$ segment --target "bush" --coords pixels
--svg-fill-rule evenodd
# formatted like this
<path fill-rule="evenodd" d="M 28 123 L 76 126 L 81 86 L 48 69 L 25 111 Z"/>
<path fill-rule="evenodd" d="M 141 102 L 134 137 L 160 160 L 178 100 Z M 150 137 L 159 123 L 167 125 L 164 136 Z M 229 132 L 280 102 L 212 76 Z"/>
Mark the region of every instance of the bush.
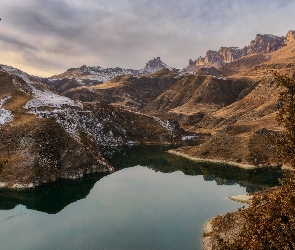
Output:
<path fill-rule="evenodd" d="M 8 163 L 8 160 L 6 159 L 1 159 L 0 157 L 0 172 L 4 166 Z"/>

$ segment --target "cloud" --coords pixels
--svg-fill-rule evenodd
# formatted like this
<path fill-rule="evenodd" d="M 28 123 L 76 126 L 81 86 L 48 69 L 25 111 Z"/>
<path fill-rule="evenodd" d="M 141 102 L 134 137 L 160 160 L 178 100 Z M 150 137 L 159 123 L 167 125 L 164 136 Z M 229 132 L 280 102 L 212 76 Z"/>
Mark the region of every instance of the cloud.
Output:
<path fill-rule="evenodd" d="M 194 59 L 205 54 L 208 49 L 218 49 L 222 46 L 245 46 L 254 38 L 257 33 L 271 33 L 277 35 L 285 35 L 289 29 L 295 29 L 293 22 L 293 14 L 295 10 L 295 4 L 293 0 L 246 0 L 220 0 L 164 0 L 160 1 L 152 0 L 28 0 L 12 0 L 2 3 L 1 10 L 3 14 L 0 29 L 1 63 L 5 63 L 10 53 L 19 53 L 18 60 L 15 64 L 36 69 L 43 74 L 48 74 L 52 72 L 59 73 L 71 67 L 77 67 L 83 64 L 110 67 L 142 68 L 149 59 L 159 56 L 168 64 L 174 67 L 185 67 L 190 58 Z"/>
<path fill-rule="evenodd" d="M 9 36 L 1 34 L 0 35 L 0 41 L 2 41 L 2 43 L 6 43 L 8 46 L 13 48 L 14 49 L 19 50 L 23 50 L 30 49 L 28 50 L 33 50 L 37 49 L 33 46 L 16 38 Z"/>

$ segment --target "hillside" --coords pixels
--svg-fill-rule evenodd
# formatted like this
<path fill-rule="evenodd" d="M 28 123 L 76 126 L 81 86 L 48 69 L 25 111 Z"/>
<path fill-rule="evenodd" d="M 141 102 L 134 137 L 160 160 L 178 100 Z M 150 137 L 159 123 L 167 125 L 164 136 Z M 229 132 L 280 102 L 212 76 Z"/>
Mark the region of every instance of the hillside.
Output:
<path fill-rule="evenodd" d="M 289 43 L 289 44 L 274 52 L 264 55 L 257 55 L 247 56 L 236 61 L 219 68 L 219 72 L 226 78 L 235 82 L 242 80 L 248 83 L 248 87 L 252 85 L 252 89 L 241 98 L 230 104 L 221 108 L 211 110 L 208 108 L 202 110 L 202 115 L 195 114 L 199 119 L 193 119 L 196 108 L 186 103 L 176 108 L 166 111 L 171 116 L 186 117 L 186 121 L 190 119 L 195 122 L 184 124 L 186 128 L 198 132 L 202 131 L 211 134 L 211 138 L 201 145 L 193 147 L 179 149 L 180 152 L 196 157 L 212 159 L 228 160 L 240 163 L 250 163 L 256 165 L 273 165 L 278 164 L 275 153 L 274 147 L 266 140 L 267 134 L 271 131 L 280 131 L 282 128 L 278 126 L 275 119 L 277 107 L 277 103 L 278 95 L 281 89 L 275 85 L 273 73 L 277 72 L 281 74 L 293 74 L 295 69 L 295 43 Z M 166 96 L 172 95 L 168 92 L 161 95 Z"/>
<path fill-rule="evenodd" d="M 172 87 L 181 77 L 175 71 L 171 71 L 167 69 L 163 69 L 157 72 L 144 76 L 140 77 L 129 75 L 118 76 L 107 82 L 106 83 L 94 86 L 74 88 L 62 93 L 66 96 L 74 100 L 87 101 L 92 101 L 99 100 L 106 103 L 110 103 L 130 108 L 140 109 L 152 101 L 164 92 Z"/>
<path fill-rule="evenodd" d="M 5 159 L 5 163 L 0 170 L 0 179 L 1 187 L 20 188 L 38 186 L 42 184 L 54 181 L 60 178 L 77 178 L 92 172 L 108 172 L 115 170 L 101 155 L 99 147 L 123 145 L 130 143 L 179 143 L 181 136 L 180 130 L 177 124 L 157 118 L 125 110 L 97 102 L 86 104 L 77 102 L 53 92 L 34 78 L 14 68 L 2 65 L 0 72 L 0 131 L 0 159 Z"/>
<path fill-rule="evenodd" d="M 49 78 L 34 77 L 8 66 L 1 65 L 0 104 L 0 158 L 1 162 L 0 177 L 1 186 L 14 187 L 27 187 L 36 186 L 62 178 L 76 178 L 90 172 L 113 171 L 113 167 L 101 156 L 101 147 L 140 143 L 179 143 L 184 129 L 189 135 L 195 134 L 201 145 L 179 148 L 177 151 L 193 157 L 258 165 L 275 165 L 280 164 L 276 158 L 274 148 L 267 140 L 268 133 L 282 130 L 275 120 L 278 94 L 280 90 L 273 81 L 273 72 L 292 74 L 295 68 L 295 33 L 291 30 L 286 37 L 277 37 L 269 35 L 259 35 L 243 50 L 248 52 L 238 57 L 224 57 L 222 63 L 198 66 L 195 72 L 173 69 L 163 63 L 159 57 L 149 61 L 142 70 L 128 70 L 120 68 L 82 67 L 69 70 L 59 75 Z M 73 161 L 78 153 L 80 162 Z M 229 50 L 220 49 L 229 56 Z"/>

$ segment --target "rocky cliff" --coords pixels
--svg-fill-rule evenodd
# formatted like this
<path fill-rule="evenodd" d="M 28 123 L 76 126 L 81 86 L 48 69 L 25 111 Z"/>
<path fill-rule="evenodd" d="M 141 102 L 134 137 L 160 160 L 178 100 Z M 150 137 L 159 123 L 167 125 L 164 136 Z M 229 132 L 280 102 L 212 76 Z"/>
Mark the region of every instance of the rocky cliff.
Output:
<path fill-rule="evenodd" d="M 277 50 L 288 44 L 293 42 L 295 39 L 295 31 L 289 31 L 285 37 L 281 37 L 267 34 L 265 35 L 257 34 L 255 39 L 250 42 L 250 45 L 243 47 L 245 48 L 231 47 L 221 47 L 219 51 L 214 51 L 210 50 L 206 53 L 205 57 L 200 57 L 194 61 L 190 59 L 189 62 L 188 70 L 197 70 L 201 68 L 208 68 L 213 67 L 218 68 L 223 65 L 233 62 L 244 56 L 255 54 L 267 54 Z"/>
<path fill-rule="evenodd" d="M 294 30 L 290 30 L 287 34 L 285 38 L 285 44 L 287 45 L 293 43 L 295 40 L 295 32 Z"/>

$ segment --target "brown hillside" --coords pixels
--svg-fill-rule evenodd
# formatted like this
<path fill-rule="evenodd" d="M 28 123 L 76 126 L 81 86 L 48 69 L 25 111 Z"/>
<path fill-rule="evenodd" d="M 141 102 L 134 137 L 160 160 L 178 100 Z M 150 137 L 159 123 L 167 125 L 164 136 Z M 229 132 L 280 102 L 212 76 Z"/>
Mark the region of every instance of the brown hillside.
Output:
<path fill-rule="evenodd" d="M 242 98 L 225 107 L 214 111 L 210 110 L 203 110 L 204 114 L 198 121 L 187 128 L 196 131 L 205 131 L 211 133 L 212 137 L 200 146 L 179 149 L 179 151 L 196 157 L 205 158 L 211 158 L 246 163 L 267 165 L 278 164 L 274 150 L 274 148 L 265 138 L 267 134 L 266 129 L 277 131 L 281 130 L 275 119 L 277 107 L 277 103 L 278 95 L 281 89 L 277 87 L 274 81 L 273 73 L 288 74 L 294 73 L 295 69 L 295 43 L 292 43 L 274 52 L 264 55 L 255 55 L 249 56 L 223 66 L 220 70 L 228 74 L 227 78 L 236 80 L 243 79 L 249 83 L 253 83 L 255 88 Z M 185 109 L 179 110 L 184 113 Z M 170 110 L 171 113 L 175 110 Z"/>
<path fill-rule="evenodd" d="M 64 95 L 74 100 L 89 101 L 103 101 L 103 102 L 115 104 L 129 108 L 132 107 L 137 109 L 142 107 L 156 98 L 165 91 L 171 87 L 177 82 L 178 78 L 176 73 L 172 72 L 167 69 L 163 69 L 163 70 L 147 76 L 143 76 L 139 77 L 130 75 L 117 76 L 108 82 L 96 86 L 86 87 L 88 88 L 83 87 L 72 89 L 64 93 Z"/>

